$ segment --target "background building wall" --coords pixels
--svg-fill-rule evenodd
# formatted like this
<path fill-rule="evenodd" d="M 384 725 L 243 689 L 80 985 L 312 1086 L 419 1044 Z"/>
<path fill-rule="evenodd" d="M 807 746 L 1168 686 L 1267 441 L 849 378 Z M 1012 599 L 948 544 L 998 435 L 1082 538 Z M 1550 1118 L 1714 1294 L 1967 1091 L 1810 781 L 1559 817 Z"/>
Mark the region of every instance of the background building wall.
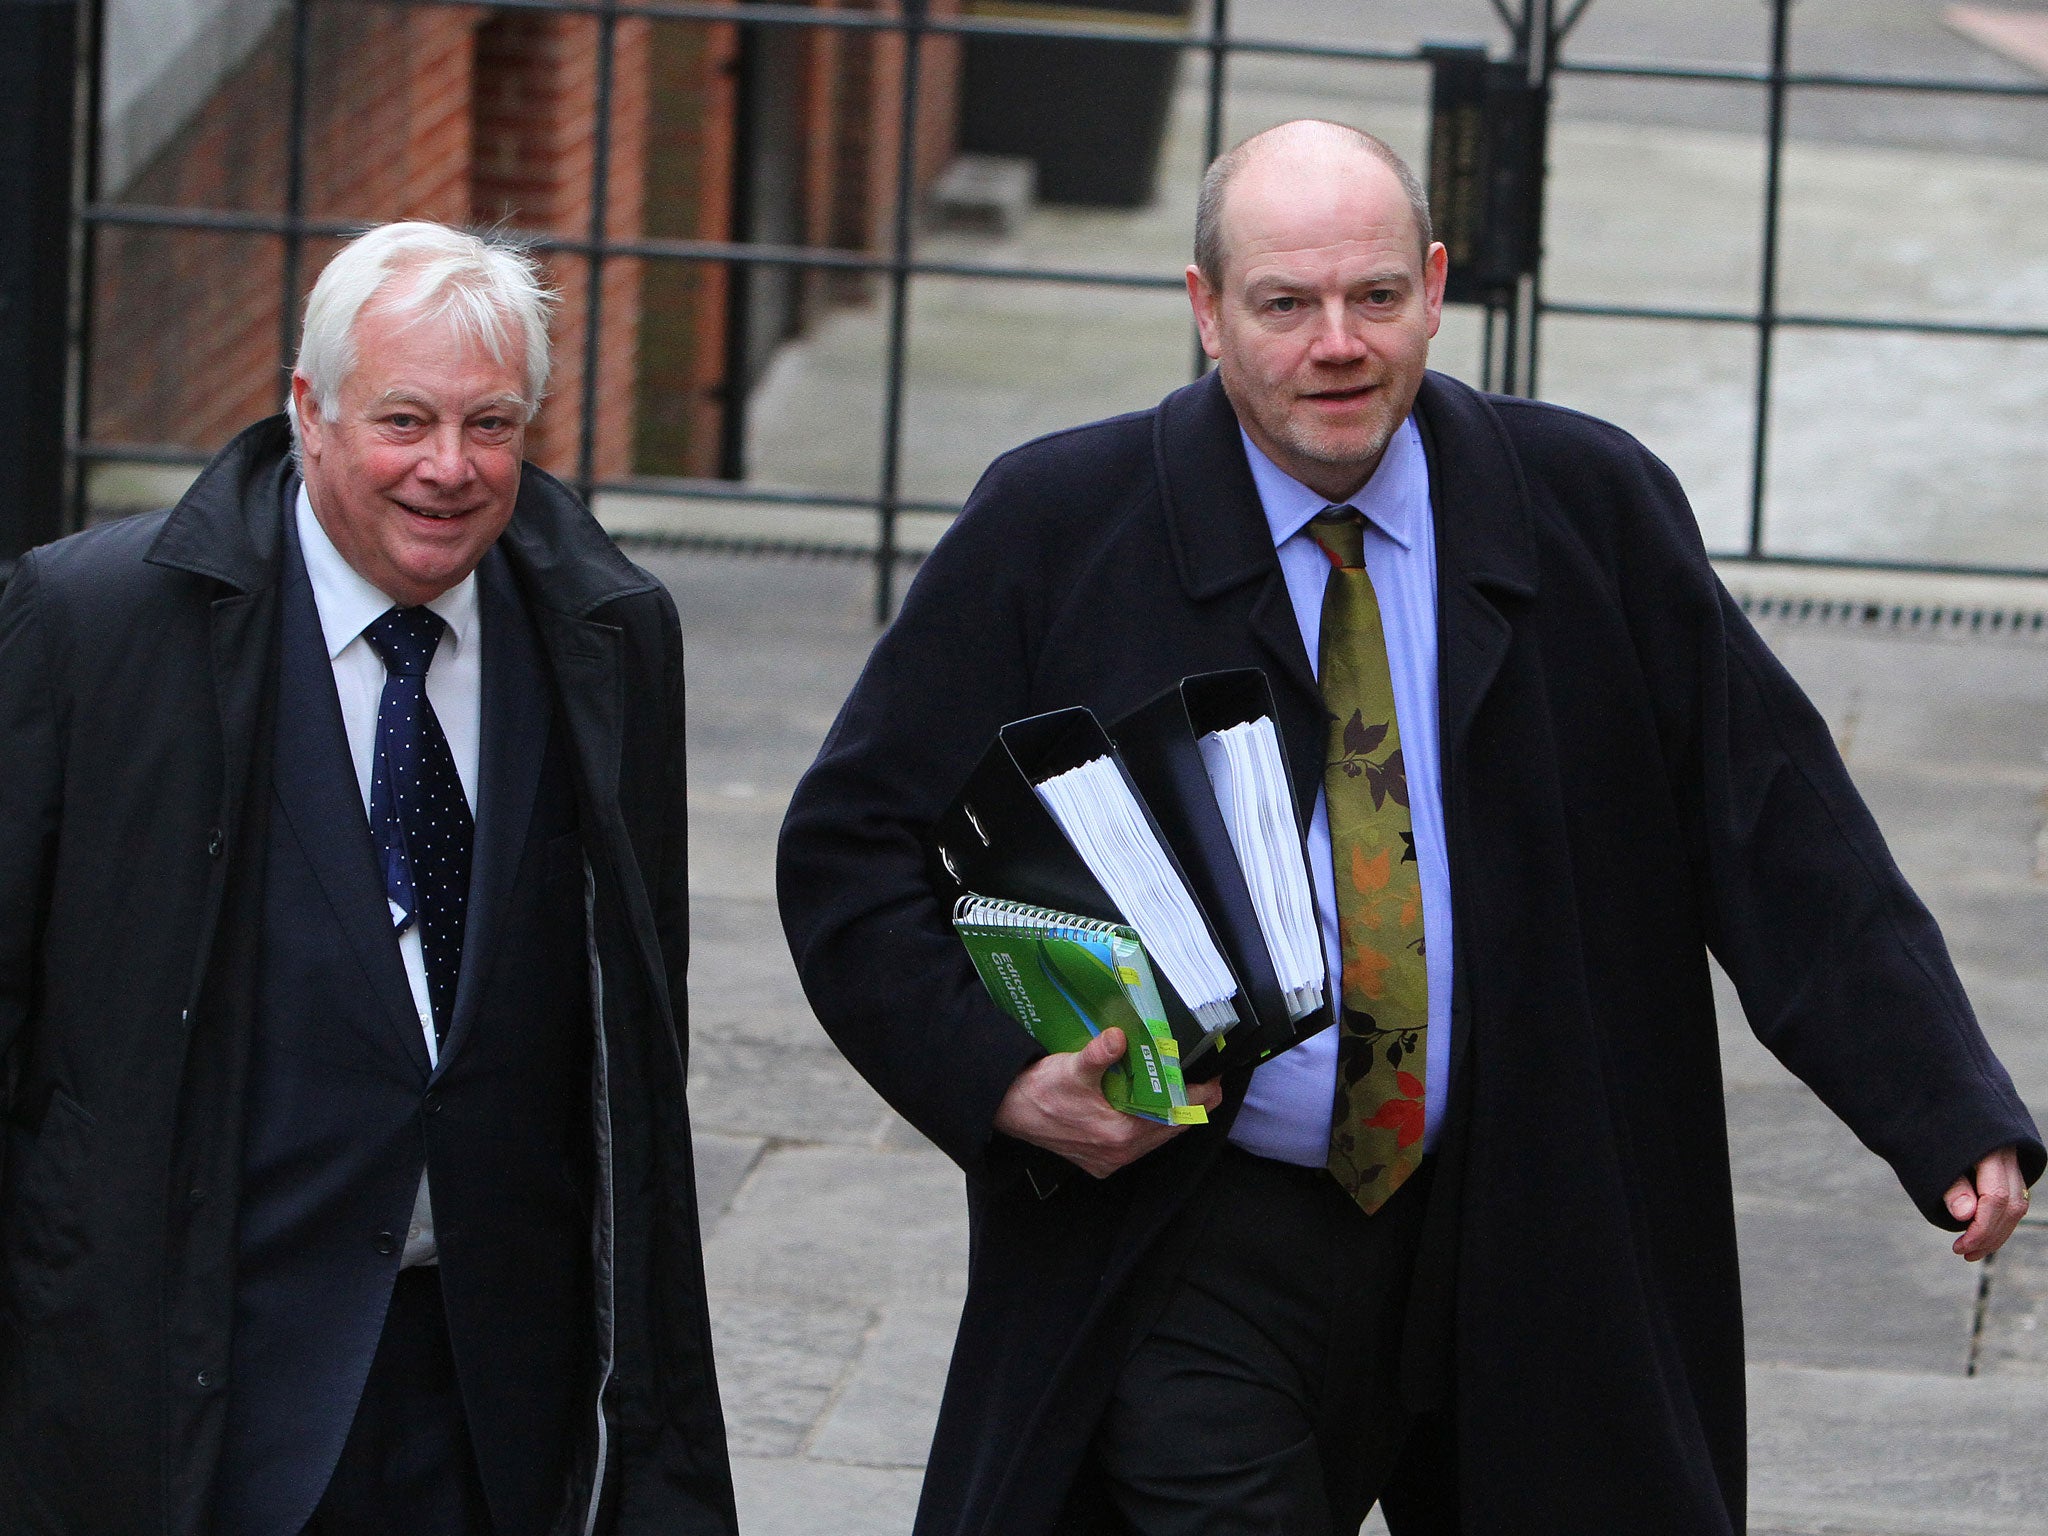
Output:
<path fill-rule="evenodd" d="M 595 170 L 599 21 L 590 15 L 464 7 L 312 3 L 303 212 L 311 219 L 365 224 L 408 217 L 513 229 L 580 243 L 590 234 Z M 88 436 L 95 442 L 214 449 L 242 426 L 281 407 L 289 378 L 279 294 L 285 243 L 271 234 L 107 227 L 97 234 Z M 205 55 L 204 95 L 149 86 L 148 50 L 128 49 L 121 153 L 105 155 L 102 195 L 126 202 L 282 214 L 289 165 L 291 14 L 272 0 L 177 0 L 153 31 L 158 65 Z M 594 474 L 713 475 L 732 398 L 733 276 L 719 264 L 610 258 L 603 264 Z M 732 239 L 745 169 L 736 160 L 738 26 L 616 20 L 605 219 L 608 238 Z M 797 78 L 772 82 L 794 117 L 774 139 L 800 203 L 796 241 L 879 253 L 891 245 L 902 40 L 815 30 L 789 51 Z M 558 474 L 577 471 L 590 263 L 573 250 L 545 258 L 562 301 L 555 321 L 555 382 L 529 437 L 529 457 Z M 938 174 L 952 150 L 957 47 L 927 40 L 917 163 L 921 187 Z M 806 273 L 797 284 L 796 326 L 810 323 L 827 302 L 864 302 L 872 285 Z M 312 237 L 302 247 L 298 302 L 338 243 Z M 894 7 L 898 0 L 816 0 L 821 7 Z M 256 34 L 231 47 L 226 37 L 238 19 Z"/>

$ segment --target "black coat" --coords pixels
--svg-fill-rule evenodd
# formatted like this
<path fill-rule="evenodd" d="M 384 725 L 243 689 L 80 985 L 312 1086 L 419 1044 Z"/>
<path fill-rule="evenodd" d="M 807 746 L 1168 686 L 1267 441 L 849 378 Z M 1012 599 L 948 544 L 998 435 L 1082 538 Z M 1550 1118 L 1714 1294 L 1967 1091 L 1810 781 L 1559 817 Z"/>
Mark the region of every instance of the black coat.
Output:
<path fill-rule="evenodd" d="M 276 688 L 288 436 L 281 416 L 238 436 L 171 512 L 116 522 L 36 551 L 24 559 L 0 602 L 0 1035 L 9 1092 L 0 1197 L 0 1528 L 10 1533 L 203 1533 L 220 1446 L 233 1304 L 237 1191 L 259 925 L 268 771 Z M 528 465 L 502 547 L 538 632 L 579 780 L 593 968 L 597 1157 L 610 1176 L 598 1219 L 599 1339 L 610 1343 L 602 1436 L 592 1414 L 589 1451 L 605 1444 L 598 1531 L 731 1534 L 737 1525 L 711 1356 L 684 1091 L 686 924 L 682 654 L 675 610 L 664 589 L 619 554 L 567 490 Z"/>
<path fill-rule="evenodd" d="M 1941 1193 L 1988 1151 L 2017 1141 L 2030 1177 L 2044 1162 L 2035 1128 L 1981 1037 L 1931 919 L 1899 875 L 1816 713 L 1715 581 L 1681 490 L 1663 466 L 1621 430 L 1554 407 L 1489 397 L 1430 374 L 1417 404 L 1431 466 L 1437 550 L 1443 783 L 1457 942 L 1455 1124 L 1438 1180 L 1456 1283 L 1416 1304 L 1449 1311 L 1465 1530 L 1521 1536 L 1619 1530 L 1726 1536 L 1744 1524 L 1743 1351 L 1729 1170 L 1708 948 L 1727 966 L 1760 1037 L 1885 1159 L 1928 1219 L 1952 1228 Z M 1192 671 L 1257 665 L 1268 671 L 1302 802 L 1319 780 L 1325 718 L 1229 406 L 1213 374 L 1148 411 L 1050 436 L 999 459 L 924 567 L 793 801 L 781 843 L 781 909 L 812 1006 L 854 1066 L 966 1170 L 972 1229 L 969 1291 L 919 1516 L 919 1532 L 1029 1536 L 1056 1528 L 1113 1371 L 1123 1276 L 1221 1142 L 1229 1112 L 1106 1181 L 1069 1173 L 1047 1197 L 1014 1174 L 1028 1160 L 990 1130 L 995 1107 L 1037 1048 L 984 994 L 926 878 L 921 836 L 1004 721 L 1080 703 L 1111 719 Z"/>

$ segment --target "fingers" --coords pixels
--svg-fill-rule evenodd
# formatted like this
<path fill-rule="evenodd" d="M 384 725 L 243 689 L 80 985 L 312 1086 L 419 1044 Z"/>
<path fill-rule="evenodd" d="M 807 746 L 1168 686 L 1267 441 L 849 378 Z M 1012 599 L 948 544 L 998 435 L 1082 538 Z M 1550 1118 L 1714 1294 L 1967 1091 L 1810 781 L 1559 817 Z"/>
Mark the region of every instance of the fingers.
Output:
<path fill-rule="evenodd" d="M 1994 1254 L 2008 1240 L 2028 1209 L 2029 1199 L 2015 1149 L 2008 1146 L 1987 1156 L 1976 1168 L 1969 1228 L 1955 1240 L 1954 1251 L 1972 1263 Z M 1957 1203 L 1950 1200 L 1950 1207 L 1953 1212 Z"/>
<path fill-rule="evenodd" d="M 1111 1027 L 1076 1053 L 1058 1053 L 1039 1059 L 1018 1075 L 998 1108 L 993 1125 L 999 1132 L 1055 1152 L 1097 1178 L 1107 1177 L 1179 1134 L 1182 1128 L 1164 1125 L 1112 1109 L 1101 1093 L 1103 1071 L 1123 1058 L 1125 1045 L 1123 1031 Z M 1212 1108 L 1220 1099 L 1220 1089 L 1212 1083 L 1203 1098 L 1191 1089 L 1190 1100 Z"/>
<path fill-rule="evenodd" d="M 1214 1110 L 1220 1107 L 1223 1095 L 1221 1081 L 1216 1078 L 1203 1083 L 1188 1085 L 1186 1092 L 1187 1101 L 1191 1104 L 1197 1104 L 1208 1110 Z"/>
<path fill-rule="evenodd" d="M 1969 1222 L 1976 1213 L 1977 1199 L 1975 1191 L 1969 1179 L 1958 1178 L 1944 1195 L 1944 1203 L 1952 1218 L 1959 1221 Z"/>
<path fill-rule="evenodd" d="M 1112 1026 L 1096 1036 L 1078 1053 L 1075 1064 L 1078 1069 L 1098 1082 L 1107 1070 L 1123 1059 L 1126 1049 L 1126 1041 L 1122 1029 Z"/>

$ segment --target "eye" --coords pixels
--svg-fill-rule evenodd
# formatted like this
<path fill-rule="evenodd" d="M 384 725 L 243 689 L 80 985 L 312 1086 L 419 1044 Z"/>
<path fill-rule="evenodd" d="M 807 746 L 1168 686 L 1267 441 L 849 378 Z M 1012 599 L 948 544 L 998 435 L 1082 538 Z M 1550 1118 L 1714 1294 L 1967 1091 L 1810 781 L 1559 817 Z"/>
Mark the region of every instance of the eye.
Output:
<path fill-rule="evenodd" d="M 1369 290 L 1366 295 L 1367 302 L 1377 307 L 1386 307 L 1398 302 L 1400 295 L 1397 289 L 1383 287 Z"/>
<path fill-rule="evenodd" d="M 421 417 L 409 412 L 395 412 L 385 418 L 387 424 L 394 428 L 404 431 L 412 430 L 423 424 Z"/>
<path fill-rule="evenodd" d="M 1271 312 L 1278 314 L 1288 314 L 1297 310 L 1301 305 L 1301 300 L 1292 296 L 1279 296 L 1267 301 L 1266 308 Z"/>

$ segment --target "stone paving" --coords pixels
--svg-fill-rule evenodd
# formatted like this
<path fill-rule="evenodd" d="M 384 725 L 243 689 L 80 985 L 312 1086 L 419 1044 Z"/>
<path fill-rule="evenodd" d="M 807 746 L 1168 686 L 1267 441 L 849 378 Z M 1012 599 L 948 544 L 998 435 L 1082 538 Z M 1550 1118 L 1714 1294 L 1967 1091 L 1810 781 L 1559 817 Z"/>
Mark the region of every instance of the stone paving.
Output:
<path fill-rule="evenodd" d="M 650 559 L 679 599 L 690 657 L 694 913 L 691 1088 L 700 1146 L 714 1324 L 747 1536 L 894 1536 L 908 1529 L 965 1275 L 964 1209 L 958 1172 L 892 1113 L 841 1061 L 807 1011 L 781 940 L 772 902 L 772 847 L 783 806 L 872 643 L 869 573 L 854 562 L 773 560 L 697 554 Z M 1724 996 L 1724 1047 L 1750 1338 L 1754 1531 L 1852 1536 L 2038 1536 L 2048 1522 L 2048 1475 L 2032 1445 L 2048 1413 L 2048 1221 L 2031 1221 L 1989 1271 L 1963 1265 L 1910 1207 L 1890 1175 L 1748 1036 L 1732 998 Z M 1777 623 L 1766 632 L 1829 718 L 1902 863 L 1941 918 L 1992 1041 L 2037 1109 L 2048 1100 L 2048 643 L 1930 638 L 1881 631 Z M 2048 587 L 1977 588 L 1819 574 L 1776 575 L 1781 590 L 1929 603 L 1991 591 L 2025 610 L 2048 608 Z"/>

